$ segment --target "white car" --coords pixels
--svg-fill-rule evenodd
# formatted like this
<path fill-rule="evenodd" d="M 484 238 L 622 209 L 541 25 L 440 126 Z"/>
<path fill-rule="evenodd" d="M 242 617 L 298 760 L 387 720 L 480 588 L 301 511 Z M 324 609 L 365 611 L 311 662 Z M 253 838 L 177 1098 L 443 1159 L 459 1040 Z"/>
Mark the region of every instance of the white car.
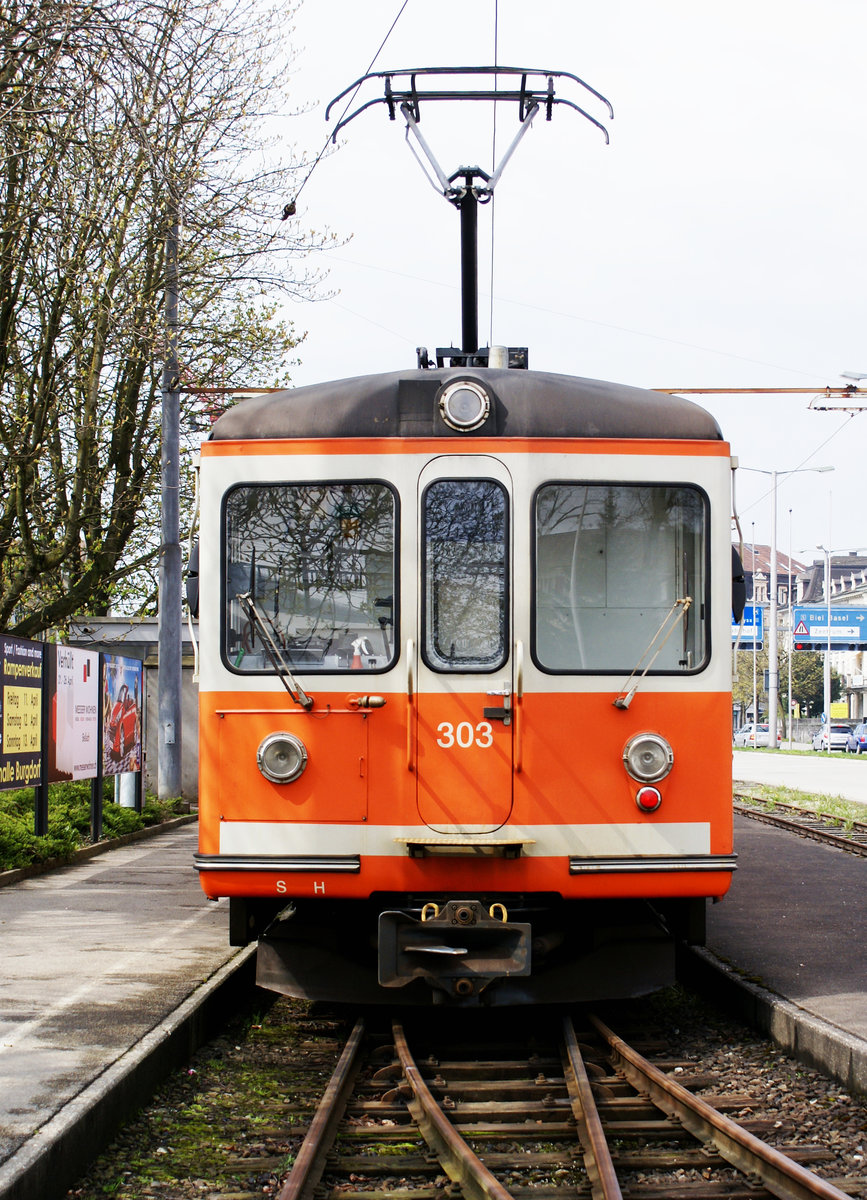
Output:
<path fill-rule="evenodd" d="M 734 746 L 751 748 L 769 746 L 769 726 L 765 724 L 755 724 L 751 723 L 741 727 L 734 735 Z M 779 748 L 782 740 L 781 731 L 777 729 L 777 744 Z"/>
<path fill-rule="evenodd" d="M 852 732 L 852 726 L 831 723 L 830 728 L 830 750 L 847 750 L 849 736 Z M 812 741 L 812 750 L 817 751 L 829 751 L 829 729 L 827 725 L 823 725 L 815 734 Z"/>

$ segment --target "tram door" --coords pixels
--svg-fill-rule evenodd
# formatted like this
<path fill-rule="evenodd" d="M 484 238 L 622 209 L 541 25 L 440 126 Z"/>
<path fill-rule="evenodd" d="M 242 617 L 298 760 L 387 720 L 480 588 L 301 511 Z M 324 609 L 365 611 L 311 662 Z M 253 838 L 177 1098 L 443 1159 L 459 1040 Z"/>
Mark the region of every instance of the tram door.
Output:
<path fill-rule="evenodd" d="M 494 831 L 509 819 L 512 803 L 512 758 L 513 754 L 511 596 L 511 480 L 503 462 L 481 455 L 469 457 L 444 456 L 427 465 L 419 480 L 419 639 L 415 654 L 415 738 L 411 751 L 416 778 L 418 812 L 432 830 L 470 834 Z"/>

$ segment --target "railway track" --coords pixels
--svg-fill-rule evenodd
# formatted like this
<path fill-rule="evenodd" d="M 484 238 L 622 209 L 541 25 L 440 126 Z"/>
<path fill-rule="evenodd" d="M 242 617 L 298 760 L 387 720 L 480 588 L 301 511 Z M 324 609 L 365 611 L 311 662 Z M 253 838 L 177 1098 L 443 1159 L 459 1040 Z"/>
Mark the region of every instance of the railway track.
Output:
<path fill-rule="evenodd" d="M 464 1036 L 453 1046 L 437 1037 L 433 1021 L 410 1038 L 402 1024 L 393 1021 L 390 1037 L 368 1039 L 362 1019 L 356 1023 L 278 1200 L 434 1200 L 461 1195 L 471 1200 L 549 1200 L 683 1197 L 687 1200 L 756 1200 L 767 1196 L 837 1200 L 849 1194 L 814 1174 L 807 1167 L 829 1157 L 820 1147 L 799 1147 L 786 1154 L 760 1140 L 761 1123 L 749 1118 L 755 1103 L 749 1096 L 716 1096 L 712 1103 L 689 1090 L 715 1085 L 687 1062 L 651 1061 L 590 1015 L 578 1031 L 569 1017 L 550 1018 L 552 1031 L 542 1040 L 488 1042 L 493 1031 L 474 1041 Z M 736 1124 L 725 1111 L 743 1115 Z"/>
<path fill-rule="evenodd" d="M 757 799 L 735 792 L 733 806 L 735 812 L 748 817 L 862 856 L 867 856 L 867 823 L 855 821 L 846 821 L 842 818 L 787 803 Z"/>

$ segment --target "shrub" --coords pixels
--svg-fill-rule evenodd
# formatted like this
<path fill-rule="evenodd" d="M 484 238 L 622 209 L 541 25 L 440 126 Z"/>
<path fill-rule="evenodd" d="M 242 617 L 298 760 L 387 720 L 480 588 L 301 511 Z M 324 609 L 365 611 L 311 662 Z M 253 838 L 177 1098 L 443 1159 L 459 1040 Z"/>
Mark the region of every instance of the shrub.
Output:
<path fill-rule="evenodd" d="M 48 834 L 39 838 L 34 833 L 34 793 L 31 788 L 0 792 L 0 871 L 25 867 L 53 859 L 68 860 L 78 848 L 90 843 L 91 815 L 91 782 L 84 780 L 49 785 L 48 820 Z M 115 838 L 142 828 L 162 823 L 180 812 L 183 804 L 182 800 L 161 801 L 152 795 L 146 795 L 142 814 L 114 803 L 114 779 L 104 779 L 103 791 L 102 827 L 103 839 Z"/>

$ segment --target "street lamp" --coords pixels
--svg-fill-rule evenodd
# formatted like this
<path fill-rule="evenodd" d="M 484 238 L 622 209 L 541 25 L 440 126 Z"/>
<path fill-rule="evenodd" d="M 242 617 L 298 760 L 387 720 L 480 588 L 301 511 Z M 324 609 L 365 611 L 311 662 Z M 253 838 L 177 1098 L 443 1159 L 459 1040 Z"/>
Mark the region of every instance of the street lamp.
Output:
<path fill-rule="evenodd" d="M 769 604 L 768 689 L 768 746 L 773 749 L 777 749 L 777 713 L 779 697 L 778 646 L 778 607 L 777 592 L 778 580 L 777 547 L 777 486 L 779 477 L 808 472 L 823 473 L 835 470 L 833 466 L 795 468 L 787 471 L 767 470 L 755 468 L 741 468 L 754 473 L 770 475 L 772 480 L 772 521 L 771 528 Z M 790 559 L 790 590 L 789 601 L 791 605 L 791 563 Z M 829 616 L 829 643 L 830 639 L 830 620 Z M 830 686 L 830 676 L 828 676 L 828 689 Z"/>

